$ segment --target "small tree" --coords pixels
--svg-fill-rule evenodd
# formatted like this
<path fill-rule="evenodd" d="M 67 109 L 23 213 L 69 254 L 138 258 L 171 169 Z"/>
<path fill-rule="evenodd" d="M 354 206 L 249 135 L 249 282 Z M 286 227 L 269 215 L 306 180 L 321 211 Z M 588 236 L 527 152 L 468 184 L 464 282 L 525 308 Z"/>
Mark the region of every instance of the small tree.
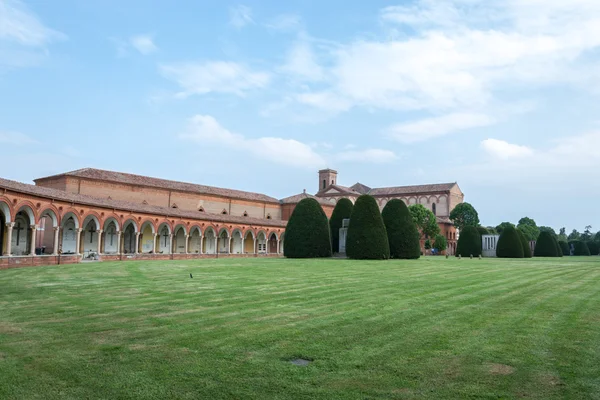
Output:
<path fill-rule="evenodd" d="M 591 255 L 595 255 L 593 256 L 599 255 L 600 251 L 600 243 L 594 241 L 590 241 L 585 244 L 587 245 Z"/>
<path fill-rule="evenodd" d="M 591 225 L 587 225 L 585 228 L 584 232 L 579 239 L 585 242 L 589 242 L 592 238 L 593 234 L 591 230 L 592 228 L 592 226 Z"/>
<path fill-rule="evenodd" d="M 315 199 L 307 198 L 300 201 L 296 206 L 288 222 L 285 233 L 285 239 L 284 256 L 290 258 L 308 258 L 331 257 L 331 245 L 329 227 L 327 216 L 318 202 Z"/>
<path fill-rule="evenodd" d="M 479 233 L 481 236 L 485 235 L 489 235 L 490 233 L 488 229 L 488 228 L 482 226 L 478 226 L 477 229 Z"/>
<path fill-rule="evenodd" d="M 399 259 L 418 259 L 420 256 L 420 244 L 419 242 L 420 236 L 411 214 L 408 208 L 404 202 L 398 199 L 393 199 L 386 204 L 382 211 L 382 217 L 386 228 L 390 252 L 390 258 Z"/>
<path fill-rule="evenodd" d="M 445 236 L 440 234 L 435 237 L 434 245 L 433 246 L 439 253 L 444 252 L 447 248 L 447 240 Z"/>
<path fill-rule="evenodd" d="M 520 218 L 517 228 L 521 230 L 525 236 L 528 241 L 533 241 L 537 240 L 540 230 L 537 226 L 536 222 L 532 219 L 528 217 Z"/>
<path fill-rule="evenodd" d="M 569 245 L 573 244 L 574 248 L 574 255 L 577 256 L 589 256 L 591 255 L 588 247 L 585 242 L 578 240 L 573 241 L 569 242 Z"/>
<path fill-rule="evenodd" d="M 429 210 L 420 204 L 417 204 L 409 206 L 409 210 L 417 227 L 421 232 L 421 233 L 427 237 L 434 237 L 441 232 L 436 218 L 436 217 L 431 210 Z"/>
<path fill-rule="evenodd" d="M 541 232 L 536 243 L 535 249 L 534 253 L 535 257 L 556 257 L 558 256 L 557 252 L 557 248 L 552 235 L 549 232 L 545 231 Z"/>
<path fill-rule="evenodd" d="M 372 196 L 366 195 L 362 195 L 356 200 L 350 220 L 346 245 L 346 251 L 349 258 L 356 259 L 388 259 L 390 256 L 390 251 L 386 229 L 376 201 Z"/>
<path fill-rule="evenodd" d="M 557 251 L 557 257 L 563 257 L 563 252 L 561 247 L 559 243 L 556 235 L 554 235 L 553 238 Z"/>
<path fill-rule="evenodd" d="M 566 234 L 566 229 L 565 227 L 561 227 L 558 236 L 558 240 L 561 241 L 568 242 L 568 238 Z"/>
<path fill-rule="evenodd" d="M 571 243 L 571 241 L 575 241 L 580 239 L 581 235 L 576 229 L 572 229 L 574 230 L 568 235 L 568 239 Z"/>
<path fill-rule="evenodd" d="M 524 258 L 524 251 L 523 246 L 516 228 L 508 226 L 503 231 L 498 241 L 497 246 L 497 257 L 502 258 Z"/>
<path fill-rule="evenodd" d="M 529 243 L 520 229 L 516 229 L 523 248 L 524 258 L 531 258 L 533 257 Z"/>
<path fill-rule="evenodd" d="M 482 249 L 482 244 L 481 237 L 476 227 L 472 226 L 467 226 L 460 233 L 457 245 L 456 255 L 459 255 L 463 257 L 468 257 L 472 255 L 477 256 L 481 255 Z"/>
<path fill-rule="evenodd" d="M 352 213 L 353 205 L 351 201 L 347 198 L 343 198 L 338 201 L 335 207 L 329 222 L 330 228 L 330 234 L 332 242 L 332 249 L 333 253 L 339 253 L 339 232 L 342 227 L 343 221 L 345 219 L 349 219 Z"/>
<path fill-rule="evenodd" d="M 500 224 L 495 228 L 497 232 L 497 233 L 501 235 L 506 228 L 511 227 L 515 228 L 515 225 L 509 222 L 504 222 Z"/>
<path fill-rule="evenodd" d="M 457 205 L 452 211 L 449 216 L 449 218 L 454 224 L 458 229 L 462 231 L 465 227 L 470 226 L 477 227 L 480 223 L 477 211 L 475 209 L 471 204 L 465 202 Z"/>

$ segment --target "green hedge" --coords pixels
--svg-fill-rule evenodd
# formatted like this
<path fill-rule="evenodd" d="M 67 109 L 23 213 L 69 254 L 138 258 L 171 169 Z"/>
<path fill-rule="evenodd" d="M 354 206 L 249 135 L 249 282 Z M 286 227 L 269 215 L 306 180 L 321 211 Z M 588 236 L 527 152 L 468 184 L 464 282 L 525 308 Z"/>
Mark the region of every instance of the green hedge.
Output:
<path fill-rule="evenodd" d="M 472 226 L 466 226 L 460 233 L 457 245 L 456 255 L 458 256 L 467 257 L 471 256 L 477 257 L 481 255 L 482 251 L 482 241 L 481 236 L 477 228 Z"/>
<path fill-rule="evenodd" d="M 554 240 L 553 236 L 550 232 L 546 231 L 542 231 L 539 235 L 536 244 L 534 253 L 535 257 L 557 257 L 557 247 Z"/>
<path fill-rule="evenodd" d="M 345 219 L 349 219 L 351 215 L 353 207 L 353 203 L 347 198 L 343 198 L 338 201 L 335 207 L 329 222 L 330 230 L 332 253 L 339 253 L 339 231 L 342 227 L 343 221 Z"/>
<path fill-rule="evenodd" d="M 387 232 L 376 200 L 372 196 L 366 195 L 362 195 L 356 200 L 350 220 L 346 245 L 346 252 L 348 257 L 352 259 L 388 259 L 390 256 L 390 249 L 388 241 Z"/>
<path fill-rule="evenodd" d="M 558 243 L 562 251 L 562 254 L 565 256 L 569 256 L 570 254 L 570 248 L 568 243 L 564 241 L 558 241 Z"/>
<path fill-rule="evenodd" d="M 387 233 L 390 252 L 390 258 L 397 259 L 418 259 L 420 256 L 420 235 L 409 210 L 405 203 L 398 199 L 393 199 L 386 204 L 381 213 Z"/>
<path fill-rule="evenodd" d="M 589 249 L 591 255 L 599 255 L 600 251 L 600 243 L 594 241 L 593 241 L 586 242 L 586 243 Z"/>
<path fill-rule="evenodd" d="M 585 242 L 578 240 L 574 240 L 576 241 L 571 241 L 569 242 L 569 246 L 572 244 L 574 247 L 574 255 L 577 256 L 590 256 L 591 254 L 588 247 Z"/>
<path fill-rule="evenodd" d="M 497 248 L 497 257 L 502 258 L 524 258 L 524 250 L 516 228 L 511 226 L 507 226 L 503 231 L 498 241 Z"/>
<path fill-rule="evenodd" d="M 329 225 L 327 217 L 319 203 L 315 199 L 307 198 L 300 201 L 296 206 L 288 222 L 285 233 L 285 237 L 284 256 L 290 258 L 308 258 L 331 257 L 331 246 Z"/>
<path fill-rule="evenodd" d="M 522 245 L 524 254 L 524 258 L 532 258 L 533 256 L 529 243 L 525 237 L 524 233 L 519 229 L 517 227 L 517 232 Z"/>
<path fill-rule="evenodd" d="M 558 244 L 558 239 L 556 235 L 554 234 L 552 234 L 553 239 L 557 250 L 557 257 L 564 257 L 562 249 L 559 243 Z"/>

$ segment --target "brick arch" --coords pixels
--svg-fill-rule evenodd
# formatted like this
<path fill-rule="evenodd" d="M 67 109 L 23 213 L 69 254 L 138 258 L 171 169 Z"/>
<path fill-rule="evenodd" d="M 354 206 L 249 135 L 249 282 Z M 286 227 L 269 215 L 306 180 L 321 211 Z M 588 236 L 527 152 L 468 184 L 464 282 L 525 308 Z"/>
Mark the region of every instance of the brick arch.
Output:
<path fill-rule="evenodd" d="M 58 227 L 60 222 L 59 217 L 59 212 L 57 208 L 53 205 L 46 205 L 39 214 L 39 218 L 38 223 L 42 221 L 40 220 L 47 215 L 51 218 L 53 223 L 53 227 Z M 51 214 L 48 213 L 50 212 Z"/>
<path fill-rule="evenodd" d="M 82 217 L 83 224 L 87 218 L 91 216 L 96 218 L 97 225 L 98 223 L 97 229 L 103 229 L 103 219 L 97 212 L 92 210 L 93 211 L 89 211 L 82 216 Z"/>
<path fill-rule="evenodd" d="M 104 230 L 110 221 L 114 221 L 118 232 L 122 231 L 121 230 L 121 219 L 118 215 L 114 213 L 110 213 L 110 214 L 104 216 L 103 227 Z"/>
<path fill-rule="evenodd" d="M 32 202 L 25 200 L 20 202 L 14 207 L 13 211 L 14 213 L 13 218 L 16 218 L 16 216 L 21 210 L 25 210 L 29 209 L 30 212 L 27 212 L 31 224 L 35 224 L 38 222 L 39 218 L 36 208 Z"/>
<path fill-rule="evenodd" d="M 274 234 L 275 234 L 276 239 L 278 240 L 280 239 L 279 234 L 275 231 L 269 231 L 267 237 L 268 241 L 273 233 Z"/>
<path fill-rule="evenodd" d="M 251 228 L 247 228 L 243 233 L 243 237 L 246 238 L 248 233 L 251 233 L 252 238 L 255 239 L 256 239 L 256 235 L 255 231 Z"/>
<path fill-rule="evenodd" d="M 201 237 L 203 236 L 203 232 L 202 228 L 198 225 L 196 224 L 192 224 L 190 228 L 190 235 L 191 235 L 195 232 L 196 228 L 198 230 Z"/>
<path fill-rule="evenodd" d="M 134 228 L 134 232 L 138 233 L 140 230 L 141 224 L 139 227 L 138 225 L 134 218 L 128 218 L 123 222 L 121 227 L 123 232 L 125 232 L 126 229 L 130 222 L 132 224 Z"/>
<path fill-rule="evenodd" d="M 147 218 L 140 221 L 139 228 L 139 232 L 142 233 L 145 225 L 148 224 L 150 225 L 154 234 L 156 234 L 158 230 L 157 227 L 152 219 L 148 218 Z"/>
<path fill-rule="evenodd" d="M 174 236 L 178 232 L 179 228 L 183 228 L 184 232 L 184 235 L 188 235 L 188 230 L 184 222 L 179 222 L 177 224 L 176 222 L 173 232 Z"/>
<path fill-rule="evenodd" d="M 244 237 L 244 232 L 241 228 L 235 227 L 233 227 L 231 233 L 231 235 L 232 239 L 234 235 L 237 231 L 238 232 L 241 234 L 242 240 Z"/>
<path fill-rule="evenodd" d="M 203 236 L 205 236 L 205 235 L 208 230 L 212 230 L 215 236 L 215 238 L 218 234 L 219 230 L 214 226 L 209 224 L 205 227 L 203 232 Z"/>
<path fill-rule="evenodd" d="M 63 209 L 60 216 L 60 223 L 61 227 L 63 224 L 63 220 L 68 216 L 73 216 L 76 222 L 78 228 L 82 228 L 81 227 L 83 221 L 80 216 L 79 212 L 75 209 L 71 207 L 65 209 Z"/>
<path fill-rule="evenodd" d="M 0 197 L 0 210 L 4 216 L 5 222 L 9 223 L 13 221 L 12 208 L 8 199 L 4 197 Z M 3 229 L 3 227 L 0 227 L 1 228 Z"/>
<path fill-rule="evenodd" d="M 217 237 L 218 236 L 219 238 L 221 234 L 224 230 L 227 234 L 227 237 L 230 238 L 232 237 L 231 234 L 230 230 L 226 227 L 221 227 L 218 231 Z"/>
<path fill-rule="evenodd" d="M 158 224 L 157 228 L 156 233 L 159 233 L 160 232 L 160 228 L 164 225 L 165 227 L 166 225 L 169 230 L 169 234 L 174 234 L 173 227 L 171 223 L 167 220 L 162 220 L 164 221 L 159 221 Z"/>

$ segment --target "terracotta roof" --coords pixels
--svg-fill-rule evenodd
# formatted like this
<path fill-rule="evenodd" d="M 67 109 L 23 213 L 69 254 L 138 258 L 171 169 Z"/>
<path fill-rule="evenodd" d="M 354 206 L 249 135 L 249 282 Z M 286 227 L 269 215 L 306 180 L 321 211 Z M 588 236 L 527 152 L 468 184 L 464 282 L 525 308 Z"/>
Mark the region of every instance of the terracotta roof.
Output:
<path fill-rule="evenodd" d="M 366 194 L 370 192 L 368 191 L 371 191 L 371 188 L 365 185 L 358 182 L 357 183 L 350 187 L 350 189 L 362 194 Z"/>
<path fill-rule="evenodd" d="M 280 199 L 281 204 L 296 204 L 300 202 L 302 200 L 306 198 L 312 198 L 316 200 L 321 204 L 324 205 L 328 205 L 332 206 L 335 205 L 334 203 L 318 197 L 309 194 L 305 192 L 296 195 L 285 198 L 281 200 Z"/>
<path fill-rule="evenodd" d="M 362 193 L 360 193 L 355 190 L 351 188 L 335 184 L 333 184 L 328 186 L 324 189 L 321 190 L 315 195 L 321 197 L 325 197 L 329 195 L 328 191 L 332 189 L 334 189 L 343 194 L 355 195 L 359 195 Z"/>
<path fill-rule="evenodd" d="M 287 222 L 280 220 L 272 220 L 248 217 L 217 214 L 195 211 L 189 211 L 164 207 L 134 203 L 123 201 L 100 198 L 84 195 L 68 193 L 64 191 L 12 181 L 0 178 L 0 188 L 35 196 L 62 201 L 75 203 L 83 205 L 95 206 L 110 209 L 116 209 L 122 211 L 128 211 L 163 216 L 185 218 L 207 221 L 229 223 L 236 223 L 250 225 L 258 225 L 280 227 L 285 227 Z"/>
<path fill-rule="evenodd" d="M 390 195 L 413 194 L 419 193 L 440 192 L 447 191 L 452 189 L 457 183 L 444 183 L 442 184 L 434 184 L 422 185 L 406 186 L 375 188 L 370 190 L 369 194 L 374 196 L 383 195 Z"/>
<path fill-rule="evenodd" d="M 132 174 L 89 168 L 86 168 L 34 180 L 37 183 L 43 180 L 67 176 L 85 178 L 126 184 L 137 185 L 201 194 L 220 196 L 240 199 L 273 203 L 278 203 L 277 199 L 263 194 L 215 187 L 189 183 L 168 180 Z"/>

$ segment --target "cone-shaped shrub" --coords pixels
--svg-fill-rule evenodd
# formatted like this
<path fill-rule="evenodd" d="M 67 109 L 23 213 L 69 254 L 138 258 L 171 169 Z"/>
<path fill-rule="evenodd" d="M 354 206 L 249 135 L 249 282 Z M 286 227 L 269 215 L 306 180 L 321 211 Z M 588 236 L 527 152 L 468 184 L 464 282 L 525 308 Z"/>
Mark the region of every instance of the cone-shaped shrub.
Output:
<path fill-rule="evenodd" d="M 551 233 L 547 231 L 542 231 L 539 235 L 536 244 L 534 253 L 535 257 L 557 257 L 557 248 L 555 244 L 554 239 Z"/>
<path fill-rule="evenodd" d="M 563 252 L 561 247 L 556 236 L 554 235 L 552 235 L 552 237 L 554 241 L 557 251 L 557 257 L 563 257 Z"/>
<path fill-rule="evenodd" d="M 516 228 L 511 226 L 507 226 L 503 231 L 498 241 L 497 246 L 497 250 L 496 255 L 500 258 L 524 258 L 524 253 L 523 246 L 520 239 Z"/>
<path fill-rule="evenodd" d="M 339 253 L 339 231 L 342 227 L 343 219 L 349 219 L 351 215 L 353 207 L 353 203 L 347 198 L 343 198 L 339 200 L 334 209 L 329 222 L 331 239 L 332 243 L 332 253 Z"/>
<path fill-rule="evenodd" d="M 578 240 L 574 241 L 569 242 L 569 245 L 572 244 L 574 245 L 574 255 L 577 256 L 590 256 L 590 252 L 588 247 L 585 242 Z"/>
<path fill-rule="evenodd" d="M 386 228 L 390 251 L 390 258 L 399 259 L 418 259 L 420 256 L 420 245 L 419 240 L 420 236 L 411 214 L 404 202 L 398 199 L 395 199 L 388 202 L 382 211 L 382 217 Z"/>
<path fill-rule="evenodd" d="M 529 243 L 525 237 L 525 236 L 521 230 L 517 228 L 517 232 L 523 248 L 524 258 L 531 258 L 533 257 Z"/>
<path fill-rule="evenodd" d="M 386 229 L 376 201 L 372 196 L 366 195 L 361 195 L 356 201 L 351 215 L 346 244 L 346 252 L 348 257 L 352 259 L 388 259 L 390 256 L 390 251 Z"/>
<path fill-rule="evenodd" d="M 564 256 L 569 256 L 570 254 L 570 248 L 567 242 L 563 241 L 560 241 L 558 242 Z"/>
<path fill-rule="evenodd" d="M 477 228 L 472 226 L 466 226 L 461 232 L 458 240 L 456 254 L 457 256 L 468 257 L 472 256 L 477 257 L 482 254 L 482 241 L 481 236 Z"/>
<path fill-rule="evenodd" d="M 591 255 L 599 255 L 600 251 L 600 245 L 598 242 L 590 241 L 585 243 L 587 244 L 587 245 Z"/>
<path fill-rule="evenodd" d="M 319 203 L 315 199 L 307 198 L 300 201 L 296 206 L 288 222 L 285 233 L 285 237 L 284 256 L 290 258 L 309 258 L 328 257 L 332 256 L 331 247 L 329 225 L 327 217 Z"/>

